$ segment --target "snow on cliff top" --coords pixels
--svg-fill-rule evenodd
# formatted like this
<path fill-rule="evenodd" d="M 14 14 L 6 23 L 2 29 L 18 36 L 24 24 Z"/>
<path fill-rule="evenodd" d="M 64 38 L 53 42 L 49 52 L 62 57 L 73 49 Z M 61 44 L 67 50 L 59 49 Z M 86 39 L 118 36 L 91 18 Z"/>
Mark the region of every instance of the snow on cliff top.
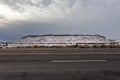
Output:
<path fill-rule="evenodd" d="M 56 44 L 61 43 L 103 43 L 109 41 L 104 37 L 106 36 L 96 35 L 90 35 L 76 34 L 49 34 L 47 35 L 28 35 L 21 38 L 18 42 L 21 43 L 58 43 Z"/>

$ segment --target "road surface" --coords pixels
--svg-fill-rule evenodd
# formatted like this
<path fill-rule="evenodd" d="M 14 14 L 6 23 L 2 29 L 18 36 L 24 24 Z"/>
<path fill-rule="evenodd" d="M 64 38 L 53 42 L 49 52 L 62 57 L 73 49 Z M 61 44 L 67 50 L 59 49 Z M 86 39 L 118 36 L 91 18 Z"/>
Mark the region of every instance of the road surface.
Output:
<path fill-rule="evenodd" d="M 75 53 L 71 54 L 33 54 L 29 55 L 25 54 L 20 55 L 0 55 L 0 80 L 120 80 L 120 54 L 76 54 L 78 53 L 74 54 Z"/>

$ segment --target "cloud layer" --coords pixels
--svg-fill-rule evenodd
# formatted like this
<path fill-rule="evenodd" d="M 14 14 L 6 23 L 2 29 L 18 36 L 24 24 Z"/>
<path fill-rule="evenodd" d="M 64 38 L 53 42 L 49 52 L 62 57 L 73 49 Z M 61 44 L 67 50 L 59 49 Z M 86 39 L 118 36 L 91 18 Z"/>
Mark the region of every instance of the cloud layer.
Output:
<path fill-rule="evenodd" d="M 3 31 L 7 31 L 6 33 L 4 32 L 0 32 L 1 37 L 4 34 L 4 36 L 10 33 L 13 35 L 12 32 L 17 34 L 20 35 L 21 33 L 25 34 L 29 33 L 33 34 L 55 33 L 84 33 L 82 34 L 87 33 L 97 34 L 97 33 L 119 37 L 120 37 L 118 34 L 120 33 L 119 31 L 120 27 L 120 15 L 119 17 L 120 11 L 120 1 L 118 0 L 0 0 L 0 31 L 5 30 Z"/>
<path fill-rule="evenodd" d="M 29 20 L 42 21 L 46 21 L 57 20 L 65 18 L 75 18 L 73 17 L 80 19 L 80 21 L 95 19 L 99 19 L 101 16 L 104 17 L 107 15 L 109 16 L 110 15 L 109 11 L 111 11 L 111 13 L 114 13 L 110 10 L 119 9 L 119 7 L 120 1 L 116 0 L 62 0 L 64 1 L 58 0 L 21 0 L 0 0 L 0 8 L 2 9 L 0 13 L 0 16 L 4 16 L 5 18 L 4 22 L 9 21 L 24 20 Z M 115 10 L 116 12 L 119 10 Z"/>
<path fill-rule="evenodd" d="M 54 0 L 21 0 L 23 1 L 19 0 L 1 0 L 0 3 L 1 1 L 0 7 L 2 10 L 2 12 L 0 14 L 5 16 L 7 20 L 11 21 L 22 20 L 33 20 L 33 19 L 37 21 L 39 20 L 40 21 L 49 21 L 63 18 L 63 16 L 64 18 L 66 14 L 70 12 L 70 8 L 73 6 L 71 5 L 73 1 L 65 0 L 66 1 Z"/>

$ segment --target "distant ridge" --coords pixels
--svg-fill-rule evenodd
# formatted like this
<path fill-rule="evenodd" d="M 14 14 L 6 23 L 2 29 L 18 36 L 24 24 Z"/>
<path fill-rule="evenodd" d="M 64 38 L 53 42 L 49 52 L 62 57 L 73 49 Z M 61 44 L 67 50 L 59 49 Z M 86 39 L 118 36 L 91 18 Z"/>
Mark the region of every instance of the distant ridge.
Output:
<path fill-rule="evenodd" d="M 42 35 L 27 35 L 20 38 L 23 39 L 28 37 L 32 37 L 33 38 L 37 37 L 50 36 L 97 36 L 105 38 L 105 36 L 102 36 L 98 34 L 99 35 L 95 35 L 85 34 L 46 34 Z"/>
<path fill-rule="evenodd" d="M 31 48 L 38 47 L 36 48 L 47 47 L 52 47 L 50 48 L 55 47 L 73 47 L 88 48 L 99 48 L 97 47 L 101 48 L 105 47 L 110 48 L 108 47 L 113 47 L 117 48 L 120 47 L 120 41 L 118 40 L 112 40 L 108 39 L 104 36 L 98 35 L 82 34 L 46 34 L 42 35 L 27 35 L 20 38 L 17 42 L 13 43 L 2 43 L 1 42 L 0 47 L 4 48 L 5 47 L 10 48 L 14 47 L 15 48 Z"/>

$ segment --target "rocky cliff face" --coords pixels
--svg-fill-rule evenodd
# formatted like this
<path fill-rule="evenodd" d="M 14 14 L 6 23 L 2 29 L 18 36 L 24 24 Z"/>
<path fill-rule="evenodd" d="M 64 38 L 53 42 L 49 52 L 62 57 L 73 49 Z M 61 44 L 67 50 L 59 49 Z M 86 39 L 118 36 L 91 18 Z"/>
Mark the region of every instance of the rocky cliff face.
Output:
<path fill-rule="evenodd" d="M 30 35 L 22 37 L 18 42 L 23 43 L 58 43 L 56 44 L 61 43 L 102 43 L 108 40 L 103 36 L 97 35 L 81 35 L 73 34 L 75 35 L 71 34 L 73 35 L 66 34 L 62 34 L 64 35 Z"/>

